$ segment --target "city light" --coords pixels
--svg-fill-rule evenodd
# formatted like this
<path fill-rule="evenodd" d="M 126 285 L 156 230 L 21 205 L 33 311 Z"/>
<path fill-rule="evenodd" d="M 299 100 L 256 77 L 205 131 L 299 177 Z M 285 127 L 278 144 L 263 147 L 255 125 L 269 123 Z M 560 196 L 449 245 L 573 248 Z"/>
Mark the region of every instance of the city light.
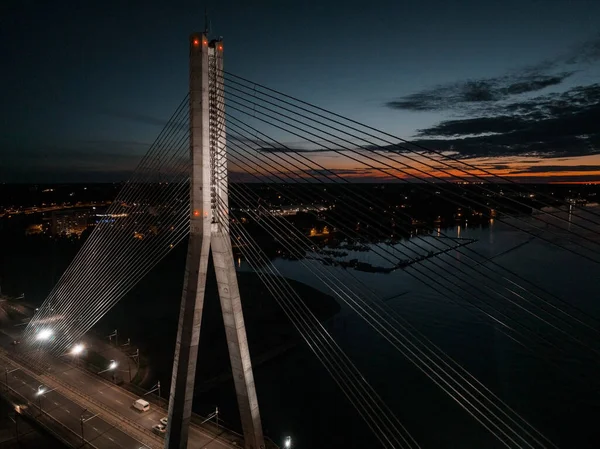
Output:
<path fill-rule="evenodd" d="M 53 335 L 53 331 L 50 329 L 43 329 L 38 332 L 37 337 L 38 340 L 47 340 Z"/>
<path fill-rule="evenodd" d="M 42 395 L 46 392 L 46 388 L 45 388 L 41 385 L 40 385 L 37 390 L 36 395 Z"/>
<path fill-rule="evenodd" d="M 78 355 L 82 353 L 85 348 L 83 344 L 77 344 L 72 348 L 71 353 L 71 354 L 76 355 Z"/>
<path fill-rule="evenodd" d="M 287 436 L 284 443 L 284 447 L 287 449 L 292 447 L 292 443 L 291 438 L 290 436 Z"/>

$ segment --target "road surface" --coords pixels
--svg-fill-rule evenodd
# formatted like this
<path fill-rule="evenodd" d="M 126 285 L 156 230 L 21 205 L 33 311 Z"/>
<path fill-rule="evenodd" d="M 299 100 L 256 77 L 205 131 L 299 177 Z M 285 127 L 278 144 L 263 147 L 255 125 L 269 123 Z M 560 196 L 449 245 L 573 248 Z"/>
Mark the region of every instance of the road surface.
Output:
<path fill-rule="evenodd" d="M 97 410 L 99 404 L 102 409 L 100 416 L 84 424 L 84 434 L 90 429 L 90 438 L 98 438 L 102 445 L 106 442 L 113 444 L 104 447 L 140 448 L 144 446 L 118 429 L 110 426 L 111 419 L 99 419 L 102 418 L 121 418 L 122 424 L 134 423 L 147 434 L 143 441 L 147 447 L 162 447 L 161 437 L 153 433 L 152 427 L 166 416 L 166 411 L 154 405 L 146 412 L 140 412 L 133 408 L 133 402 L 139 397 L 103 379 L 88 373 L 56 358 L 45 357 L 44 362 L 50 365 L 50 371 L 36 379 L 21 370 L 9 374 L 9 384 L 13 375 L 21 384 L 19 392 L 29 394 L 28 398 L 35 394 L 40 383 L 44 383 L 44 377 L 51 388 L 58 381 L 59 391 L 51 391 L 42 397 L 42 408 L 49 400 L 49 408 L 45 410 L 62 423 L 63 418 L 69 423 L 69 428 L 75 425 L 79 434 L 81 428 L 80 421 L 81 413 L 89 403 L 90 409 Z M 235 440 L 224 433 L 218 439 L 212 434 L 196 426 L 191 426 L 188 447 L 192 449 L 219 449 L 240 447 L 232 442 Z M 1 333 L 0 344 L 9 354 L 17 350 L 11 343 L 13 338 Z M 68 392 L 62 388 L 66 383 L 71 387 Z M 63 404 L 68 411 L 62 411 Z M 85 416 L 93 416 L 91 412 Z M 128 434 L 136 435 L 135 431 Z M 13 363 L 20 363 L 16 359 Z M 98 421 L 98 426 L 93 422 Z"/>
<path fill-rule="evenodd" d="M 72 431 L 75 435 L 81 435 L 81 415 L 85 419 L 94 416 L 81 406 L 70 400 L 57 391 L 49 391 L 42 395 L 36 394 L 40 385 L 38 380 L 20 369 L 16 369 L 17 365 L 0 360 L 0 368 L 4 373 L 3 384 L 8 376 L 8 385 L 36 406 L 42 411 Z M 137 449 L 141 447 L 148 447 L 106 422 L 98 416 L 88 420 L 83 424 L 85 440 L 98 449 L 120 448 L 129 449 Z M 9 371 L 7 376 L 5 370 Z"/>

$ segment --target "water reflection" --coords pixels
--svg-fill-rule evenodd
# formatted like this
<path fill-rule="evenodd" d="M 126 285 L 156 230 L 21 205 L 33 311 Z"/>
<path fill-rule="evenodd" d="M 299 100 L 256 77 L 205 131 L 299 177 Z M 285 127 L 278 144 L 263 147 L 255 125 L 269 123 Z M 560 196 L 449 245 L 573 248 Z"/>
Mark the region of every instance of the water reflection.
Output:
<path fill-rule="evenodd" d="M 555 372 L 554 367 L 537 358 L 528 350 L 508 339 L 489 319 L 453 303 L 404 271 L 400 270 L 387 274 L 352 271 L 353 276 L 366 284 L 396 312 L 405 318 L 519 412 L 560 447 L 594 448 L 593 430 L 586 425 L 587 417 L 594 415 L 594 406 L 585 388 Z M 342 347 L 360 367 L 367 379 L 378 386 L 378 390 L 392 409 L 398 411 L 423 447 L 447 447 L 447 441 L 453 441 L 456 448 L 502 447 L 455 405 L 449 401 L 423 376 L 416 374 L 412 367 L 356 314 L 342 304 L 342 311 L 327 327 Z M 460 249 L 470 254 L 472 250 L 511 270 L 595 316 L 600 316 L 600 302 L 594 300 L 600 271 L 570 253 L 562 252 L 492 219 L 489 228 L 460 228 L 445 233 L 477 240 L 473 245 Z M 314 429 L 314 422 L 327 422 L 327 431 L 302 436 L 306 447 L 354 447 L 368 443 L 368 431 L 363 432 L 360 420 L 335 407 L 344 416 L 332 418 L 331 410 L 337 399 L 332 382 L 310 378 L 318 366 L 307 349 L 306 354 L 294 356 L 292 362 L 279 364 L 260 376 L 258 382 L 267 382 L 270 388 L 260 399 L 266 410 L 286 408 L 285 422 L 293 422 L 301 429 Z M 306 283 L 327 293 L 329 288 L 314 279 L 298 261 L 277 259 L 274 263 L 283 276 Z M 474 262 L 467 257 L 460 258 L 455 251 L 435 258 L 454 264 L 469 273 Z M 576 374 L 586 367 L 574 352 L 569 361 L 557 356 L 563 368 Z M 304 260 L 322 273 L 331 272 L 341 276 L 343 268 L 322 265 L 314 260 Z M 486 286 L 486 279 L 474 274 L 469 280 L 472 284 Z M 296 410 L 289 410 L 288 403 L 304 404 Z M 309 419 L 304 412 L 306 408 L 317 411 Z M 424 244 L 408 240 L 407 245 Z M 431 414 L 432 403 L 436 408 L 435 416 Z M 393 244 L 390 248 L 395 253 L 399 249 Z M 436 236 L 442 235 L 438 227 Z"/>

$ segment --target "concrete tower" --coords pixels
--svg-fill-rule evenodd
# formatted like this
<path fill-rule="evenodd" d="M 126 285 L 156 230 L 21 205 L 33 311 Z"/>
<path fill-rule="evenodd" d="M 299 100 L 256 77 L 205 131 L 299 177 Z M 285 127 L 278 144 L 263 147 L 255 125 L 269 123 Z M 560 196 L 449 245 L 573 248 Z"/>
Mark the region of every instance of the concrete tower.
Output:
<path fill-rule="evenodd" d="M 191 186 L 191 225 L 176 345 L 169 405 L 168 425 L 165 443 L 165 449 L 186 449 L 192 404 L 197 357 L 209 255 L 212 253 L 233 376 L 244 435 L 246 449 L 264 449 L 264 441 L 235 268 L 229 233 L 228 212 L 228 192 L 223 87 L 223 44 L 221 40 L 209 41 L 205 33 L 193 33 L 190 38 L 190 149 L 192 161 Z"/>

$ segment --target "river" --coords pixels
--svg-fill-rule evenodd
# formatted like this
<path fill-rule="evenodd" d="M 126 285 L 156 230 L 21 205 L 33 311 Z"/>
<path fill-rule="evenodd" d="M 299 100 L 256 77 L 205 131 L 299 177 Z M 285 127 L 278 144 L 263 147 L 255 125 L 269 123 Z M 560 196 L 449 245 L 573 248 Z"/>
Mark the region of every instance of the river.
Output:
<path fill-rule="evenodd" d="M 479 313 L 475 313 L 448 300 L 408 274 L 411 269 L 390 274 L 354 273 L 357 277 L 377 291 L 389 307 L 406 319 L 503 399 L 558 446 L 565 448 L 596 448 L 600 446 L 600 434 L 594 422 L 600 414 L 600 397 L 598 393 L 598 358 L 591 359 L 589 350 L 568 346 L 567 355 L 552 355 L 552 361 L 560 366 L 560 371 L 552 364 L 540 359 L 538 346 L 530 343 L 533 352 L 514 343 Z M 481 426 L 408 362 L 353 311 L 344 306 L 329 327 L 331 333 L 417 440 L 425 448 L 488 448 L 503 447 Z M 374 447 L 372 435 L 310 352 L 305 347 L 257 374 L 257 387 L 265 426 L 278 439 L 289 433 L 298 441 L 297 447 Z M 440 231 L 446 235 L 477 240 L 469 248 L 508 268 L 596 318 L 600 318 L 600 266 L 496 221 L 486 228 L 457 227 Z M 284 276 L 307 283 L 325 291 L 298 261 L 277 260 L 274 264 Z M 452 253 L 438 257 L 465 272 L 472 263 L 466 256 L 471 253 L 463 248 L 462 255 Z M 580 249 L 547 232 L 541 235 L 575 250 Z M 489 299 L 502 310 L 502 299 L 488 291 Z M 480 277 L 474 276 L 470 281 L 486 290 Z M 368 262 L 374 265 L 385 262 L 370 254 Z M 342 269 L 318 266 L 322 270 L 338 271 Z M 513 225 L 524 226 L 522 222 L 512 221 Z M 435 270 L 432 262 L 423 262 Z M 527 218 L 529 226 L 536 222 Z M 598 349 L 597 339 L 591 342 Z M 532 225 L 529 231 L 538 232 Z"/>

